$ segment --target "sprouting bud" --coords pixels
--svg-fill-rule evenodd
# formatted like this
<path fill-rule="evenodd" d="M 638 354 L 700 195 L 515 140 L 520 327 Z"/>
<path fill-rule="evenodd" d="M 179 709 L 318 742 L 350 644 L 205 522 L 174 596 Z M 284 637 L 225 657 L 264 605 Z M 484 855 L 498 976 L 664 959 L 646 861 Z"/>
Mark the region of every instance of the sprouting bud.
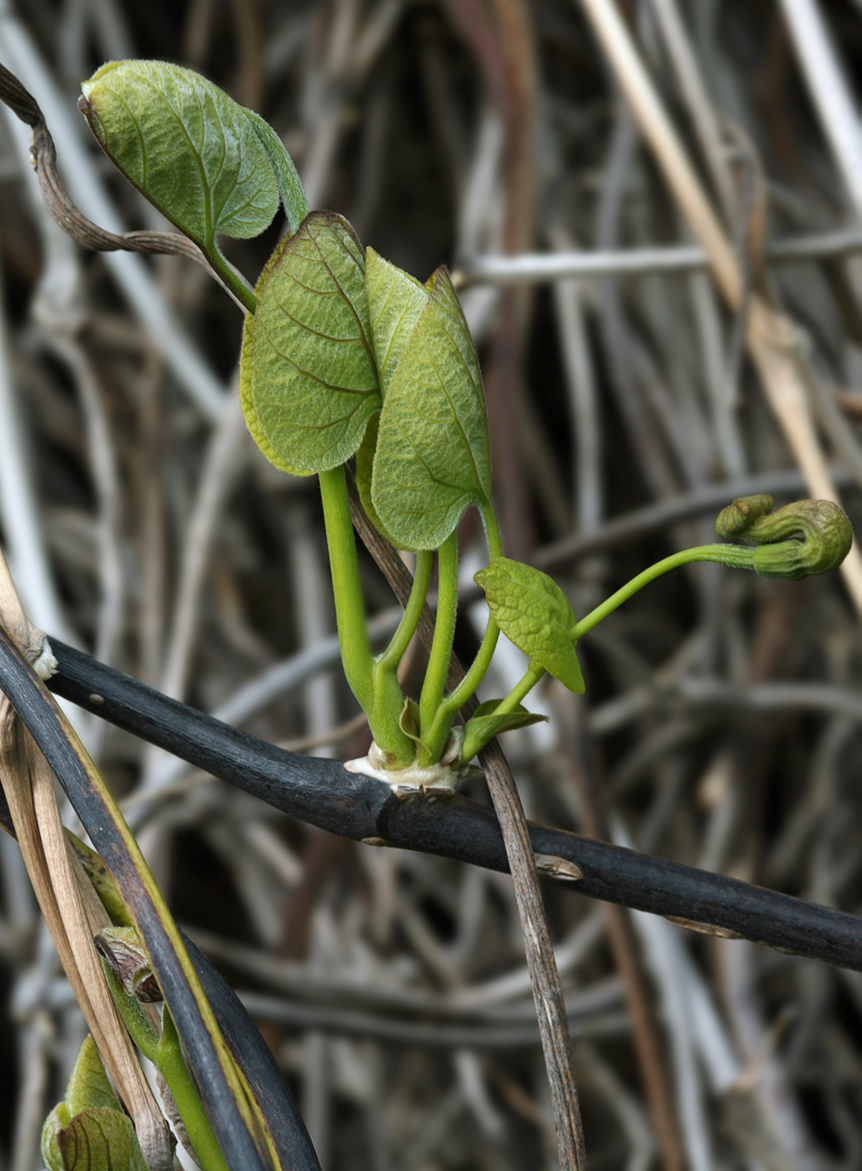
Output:
<path fill-rule="evenodd" d="M 103 929 L 95 938 L 96 947 L 114 972 L 125 991 L 142 1003 L 153 1003 L 163 1000 L 161 991 L 154 975 L 146 952 L 134 927 L 112 927 Z"/>
<path fill-rule="evenodd" d="M 773 513 L 774 498 L 768 495 L 757 495 L 736 500 L 718 515 L 715 532 L 721 537 L 746 540 L 757 546 L 753 556 L 753 569 L 763 577 L 798 580 L 810 575 L 826 573 L 837 567 L 849 552 L 853 538 L 852 528 L 844 511 L 832 501 L 807 499 L 789 504 Z"/>

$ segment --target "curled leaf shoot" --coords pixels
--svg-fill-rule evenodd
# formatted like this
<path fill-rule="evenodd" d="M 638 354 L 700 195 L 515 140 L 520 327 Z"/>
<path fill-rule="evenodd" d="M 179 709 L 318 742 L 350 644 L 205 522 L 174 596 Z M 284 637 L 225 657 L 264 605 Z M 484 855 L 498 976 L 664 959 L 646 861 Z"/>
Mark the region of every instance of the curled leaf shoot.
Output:
<path fill-rule="evenodd" d="M 751 569 L 766 577 L 797 580 L 806 576 L 828 572 L 839 565 L 851 547 L 853 536 L 849 521 L 841 508 L 830 501 L 810 500 L 797 501 L 772 514 L 773 498 L 765 495 L 738 499 L 720 513 L 716 524 L 718 535 L 755 541 L 755 547 L 726 544 L 699 546 L 673 554 L 641 572 L 586 616 L 568 626 L 568 638 L 573 645 L 643 587 L 673 569 L 695 562 L 715 562 L 732 567 Z M 522 700 L 551 667 L 536 657 L 531 631 L 525 639 L 518 625 L 524 620 L 519 605 L 514 605 L 511 617 L 505 610 L 516 599 L 511 584 L 500 579 L 500 565 L 508 561 L 503 557 L 475 576 L 484 589 L 497 578 L 497 618 L 503 630 L 532 659 L 523 677 L 508 696 L 487 713 L 498 717 L 516 711 Z M 538 572 L 513 562 L 506 565 L 507 575 L 522 584 Z M 464 742 L 464 761 L 469 760 L 468 752 L 477 751 L 478 736 L 470 736 L 469 727 Z"/>
<path fill-rule="evenodd" d="M 247 308 L 251 308 L 252 293 L 222 257 L 217 241 L 218 234 L 243 239 L 257 236 L 269 226 L 282 200 L 293 232 L 307 212 L 307 203 L 294 166 L 278 136 L 257 115 L 236 103 L 224 91 L 194 72 L 166 62 L 131 60 L 107 63 L 83 84 L 79 105 L 102 149 L 135 187 L 204 252 L 217 274 Z"/>
<path fill-rule="evenodd" d="M 852 545 L 853 533 L 847 516 L 837 504 L 826 500 L 806 500 L 795 502 L 773 512 L 774 499 L 767 495 L 759 495 L 736 500 L 719 514 L 715 529 L 719 536 L 731 539 L 737 538 L 755 543 L 752 568 L 763 577 L 798 580 L 808 576 L 830 572 L 844 560 Z"/>

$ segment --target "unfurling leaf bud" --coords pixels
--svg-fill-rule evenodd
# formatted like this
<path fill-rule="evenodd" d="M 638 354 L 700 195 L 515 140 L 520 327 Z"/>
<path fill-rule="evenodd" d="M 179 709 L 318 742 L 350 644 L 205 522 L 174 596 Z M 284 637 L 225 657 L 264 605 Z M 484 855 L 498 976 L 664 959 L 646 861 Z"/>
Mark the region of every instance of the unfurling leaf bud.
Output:
<path fill-rule="evenodd" d="M 736 500 L 722 511 L 716 521 L 716 532 L 720 537 L 746 540 L 756 545 L 753 556 L 753 569 L 763 577 L 798 580 L 811 575 L 826 573 L 837 567 L 845 558 L 852 544 L 853 534 L 848 517 L 836 503 L 824 500 L 804 500 L 792 503 L 772 513 L 773 497 L 766 495 L 757 495 Z"/>
<path fill-rule="evenodd" d="M 114 972 L 125 991 L 142 1003 L 153 1003 L 163 1000 L 161 991 L 152 970 L 148 956 L 141 943 L 137 930 L 133 927 L 112 927 L 104 929 L 95 939 L 96 947 Z"/>

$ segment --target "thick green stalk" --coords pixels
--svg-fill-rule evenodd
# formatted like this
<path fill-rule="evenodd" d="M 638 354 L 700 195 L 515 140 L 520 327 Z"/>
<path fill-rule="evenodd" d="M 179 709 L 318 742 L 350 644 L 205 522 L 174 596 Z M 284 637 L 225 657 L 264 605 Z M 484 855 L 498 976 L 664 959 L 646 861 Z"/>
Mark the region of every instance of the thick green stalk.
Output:
<path fill-rule="evenodd" d="M 329 554 L 338 633 L 345 676 L 354 695 L 368 717 L 373 738 L 378 747 L 391 753 L 400 763 L 410 763 L 415 755 L 412 741 L 401 730 L 399 722 L 404 700 L 394 672 L 387 672 L 377 678 L 367 632 L 366 617 L 344 468 L 343 464 L 331 470 L 318 473 Z"/>

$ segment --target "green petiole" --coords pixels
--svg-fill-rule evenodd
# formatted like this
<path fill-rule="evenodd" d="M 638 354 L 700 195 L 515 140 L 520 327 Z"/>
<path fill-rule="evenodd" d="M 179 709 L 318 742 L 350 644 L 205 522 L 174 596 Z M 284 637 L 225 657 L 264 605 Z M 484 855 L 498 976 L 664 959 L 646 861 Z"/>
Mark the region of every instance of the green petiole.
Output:
<path fill-rule="evenodd" d="M 433 552 L 420 550 L 417 554 L 414 578 L 409 599 L 400 623 L 388 646 L 377 658 L 375 665 L 375 672 L 380 673 L 397 669 L 416 631 L 427 596 L 433 562 Z"/>

